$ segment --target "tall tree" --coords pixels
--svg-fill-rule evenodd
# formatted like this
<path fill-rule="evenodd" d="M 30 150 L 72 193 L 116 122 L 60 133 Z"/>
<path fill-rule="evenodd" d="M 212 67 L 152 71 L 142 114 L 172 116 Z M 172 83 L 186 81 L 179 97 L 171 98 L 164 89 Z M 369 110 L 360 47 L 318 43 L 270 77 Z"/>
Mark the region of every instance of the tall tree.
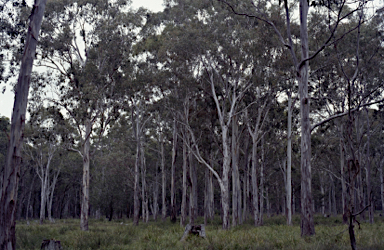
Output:
<path fill-rule="evenodd" d="M 54 99 L 49 100 L 54 104 L 62 107 L 69 116 L 71 123 L 77 130 L 79 142 L 78 147 L 70 149 L 79 153 L 83 159 L 83 174 L 81 204 L 81 221 L 80 226 L 82 230 L 88 230 L 89 198 L 90 166 L 90 141 L 96 125 L 99 129 L 99 135 L 103 134 L 110 122 L 118 116 L 117 107 L 121 106 L 121 103 L 115 103 L 116 99 L 122 96 L 118 90 L 123 82 L 123 71 L 130 65 L 128 56 L 133 38 L 132 28 L 136 25 L 132 20 L 135 14 L 127 13 L 122 10 L 126 7 L 126 1 L 120 1 L 111 3 L 107 1 L 89 2 L 85 1 L 75 4 L 63 2 L 49 4 L 49 21 L 44 27 L 44 33 L 41 45 L 41 58 L 39 65 L 52 69 L 59 75 L 57 86 L 52 86 L 60 100 Z M 79 42 L 85 51 L 80 50 Z M 76 32 L 80 28 L 80 33 Z"/>
<path fill-rule="evenodd" d="M 11 122 L 11 130 L 9 146 L 4 170 L 2 174 L 2 183 L 0 195 L 0 233 L 0 248 L 6 250 L 12 250 L 16 248 L 15 223 L 18 183 L 20 174 L 21 154 L 21 150 L 23 139 L 23 135 L 28 97 L 32 68 L 41 25 L 47 0 L 35 0 L 30 18 L 27 36 L 18 79 Z"/>
<path fill-rule="evenodd" d="M 339 4 L 334 4 L 330 2 L 325 4 L 319 3 L 318 5 L 327 7 L 334 10 L 333 14 L 329 16 L 330 25 L 328 27 L 328 38 L 314 50 L 313 54 L 309 56 L 308 22 L 309 2 L 304 0 L 299 1 L 300 52 L 301 54 L 299 58 L 296 54 L 291 28 L 291 16 L 293 9 L 286 0 L 278 4 L 283 3 L 283 10 L 285 13 L 285 30 L 287 34 L 285 38 L 279 26 L 267 16 L 264 3 L 255 3 L 250 0 L 250 5 L 255 10 L 252 14 L 245 6 L 241 6 L 230 1 L 219 0 L 227 5 L 234 14 L 250 17 L 266 23 L 275 31 L 278 36 L 280 42 L 289 50 L 299 86 L 298 94 L 299 98 L 301 123 L 301 236 L 307 236 L 315 234 L 313 215 L 313 206 L 311 174 L 311 140 L 310 105 L 310 99 L 308 91 L 309 62 L 328 46 L 334 43 L 334 39 L 340 23 L 355 12 L 362 9 L 366 3 L 359 3 L 355 9 L 345 11 L 346 1 L 343 1 Z M 339 35 L 335 40 L 340 40 L 344 35 Z M 316 1 L 313 5 L 317 5 Z"/>

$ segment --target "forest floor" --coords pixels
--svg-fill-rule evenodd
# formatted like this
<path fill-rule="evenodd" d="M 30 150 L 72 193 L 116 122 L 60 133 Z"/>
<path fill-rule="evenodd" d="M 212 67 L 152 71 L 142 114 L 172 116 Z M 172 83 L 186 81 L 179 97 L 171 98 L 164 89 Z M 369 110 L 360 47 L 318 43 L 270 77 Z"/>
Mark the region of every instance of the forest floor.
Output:
<path fill-rule="evenodd" d="M 254 227 L 251 220 L 241 225 L 226 231 L 221 229 L 220 220 L 216 219 L 206 226 L 206 239 L 191 235 L 184 241 L 180 241 L 185 229 L 177 223 L 171 223 L 168 217 L 165 222 L 157 221 L 151 221 L 147 223 L 140 222 L 139 226 L 134 226 L 131 220 L 115 220 L 110 222 L 105 220 L 91 220 L 89 224 L 89 231 L 85 232 L 81 231 L 79 225 L 79 220 L 73 219 L 66 219 L 58 220 L 54 223 L 47 222 L 40 226 L 37 221 L 18 221 L 16 226 L 17 242 L 17 249 L 40 249 L 41 244 L 44 239 L 51 239 L 60 240 L 63 250 L 78 249 L 114 249 L 118 250 L 129 249 L 146 249 L 150 250 L 159 249 L 163 250 L 176 249 L 249 249 L 261 250 L 268 249 L 290 249 L 294 250 L 307 249 L 315 250 L 342 249 L 351 249 L 349 241 L 348 226 L 342 223 L 341 216 L 325 218 L 319 215 L 315 219 L 316 236 L 305 238 L 300 237 L 300 216 L 294 216 L 294 226 L 285 226 L 285 216 L 276 216 L 269 218 L 265 217 L 263 226 Z M 355 230 L 358 249 L 384 249 L 384 218 L 377 216 L 373 225 L 362 221 L 360 230 L 356 224 Z M 202 218 L 198 218 L 200 223 Z"/>

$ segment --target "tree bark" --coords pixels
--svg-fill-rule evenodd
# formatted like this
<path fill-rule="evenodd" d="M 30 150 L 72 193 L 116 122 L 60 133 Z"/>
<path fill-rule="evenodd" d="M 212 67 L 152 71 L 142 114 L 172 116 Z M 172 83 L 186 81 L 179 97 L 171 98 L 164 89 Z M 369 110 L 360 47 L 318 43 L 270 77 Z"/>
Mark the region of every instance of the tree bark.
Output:
<path fill-rule="evenodd" d="M 175 190 L 175 164 L 176 160 L 177 140 L 177 130 L 176 119 L 174 119 L 173 130 L 172 154 L 171 169 L 171 218 L 170 218 L 172 222 L 175 222 L 176 220 L 177 215 L 176 214 L 176 204 L 175 197 L 176 199 Z"/>
<path fill-rule="evenodd" d="M 182 170 L 183 168 L 182 185 L 182 195 L 181 214 L 180 226 L 185 226 L 187 218 L 187 148 L 186 144 L 187 142 L 185 139 L 183 142 L 183 153 L 182 151 L 183 157 L 183 163 Z"/>
<path fill-rule="evenodd" d="M 262 140 L 261 151 L 262 161 L 260 167 L 260 202 L 259 207 L 260 205 L 259 212 L 259 220 L 258 224 L 261 225 L 263 225 L 263 221 L 264 203 L 264 189 L 265 177 L 264 173 L 265 165 L 265 155 L 264 146 L 265 142 L 264 140 L 264 136 L 260 139 Z"/>
<path fill-rule="evenodd" d="M 309 62 L 305 61 L 302 65 L 299 65 L 298 79 L 299 83 L 300 101 L 301 127 L 301 236 L 309 236 L 315 234 L 315 230 L 313 218 L 312 199 L 311 183 L 312 179 L 311 170 L 311 130 L 309 112 L 310 114 L 310 99 L 308 93 L 308 80 Z M 300 0 L 300 29 L 301 51 L 301 57 L 303 61 L 309 57 L 308 40 L 308 33 L 307 22 L 308 8 L 309 8 L 307 0 Z"/>
<path fill-rule="evenodd" d="M 196 165 L 193 161 L 193 156 L 191 152 L 189 155 L 189 164 L 190 170 L 189 168 L 190 184 L 191 182 L 190 189 L 190 201 L 189 206 L 190 204 L 189 224 L 193 225 L 194 224 L 196 219 L 197 219 L 197 180 Z"/>
<path fill-rule="evenodd" d="M 292 98 L 291 93 L 292 92 L 288 91 L 288 120 L 287 141 L 287 159 L 286 180 L 286 192 L 287 214 L 287 225 L 292 225 L 292 179 L 291 175 L 292 163 Z"/>
<path fill-rule="evenodd" d="M 257 168 L 257 163 L 258 159 L 257 154 L 257 142 L 253 136 L 252 153 L 252 167 L 251 172 L 252 192 L 252 197 L 253 213 L 254 225 L 258 227 L 259 221 L 259 217 L 258 219 L 259 213 L 259 204 L 258 187 Z"/>
<path fill-rule="evenodd" d="M 146 224 L 149 220 L 149 212 L 147 188 L 146 179 L 146 166 L 145 159 L 144 148 L 142 143 L 140 143 L 140 156 L 141 176 L 141 183 L 142 187 L 141 188 L 142 208 L 142 212 L 143 222 L 146 222 Z M 140 136 L 141 138 L 141 134 L 140 132 Z"/>
<path fill-rule="evenodd" d="M 366 109 L 367 119 L 367 160 L 366 175 L 367 195 L 367 205 L 371 205 L 368 208 L 369 217 L 369 221 L 371 224 L 374 223 L 374 213 L 373 194 L 371 184 L 371 166 L 370 147 L 370 128 L 369 115 L 369 111 L 370 110 Z"/>
<path fill-rule="evenodd" d="M 232 227 L 234 227 L 240 224 L 241 224 L 241 192 L 240 181 L 238 161 L 238 154 L 239 150 L 237 140 L 238 142 L 238 134 L 237 117 L 235 114 L 232 118 L 232 174 Z"/>
<path fill-rule="evenodd" d="M 159 191 L 159 185 L 158 168 L 158 163 L 156 163 L 155 176 L 155 180 L 153 194 L 153 218 L 156 222 L 157 220 L 159 209 L 158 201 Z"/>
<path fill-rule="evenodd" d="M 12 250 L 16 247 L 15 224 L 16 208 L 18 184 L 20 174 L 21 156 L 21 149 L 22 145 L 26 111 L 28 100 L 28 95 L 31 77 L 33 62 L 35 55 L 37 42 L 46 4 L 46 0 L 35 0 L 30 19 L 23 56 L 22 57 L 20 72 L 16 88 L 14 105 L 11 122 L 10 140 L 7 153 L 6 164 L 2 176 L 2 182 L 0 193 L 0 249 L 7 250 Z"/>
<path fill-rule="evenodd" d="M 345 146 L 344 139 L 344 127 L 342 121 L 340 121 L 340 139 L 339 143 L 340 153 L 340 174 L 342 190 L 342 214 L 346 216 L 348 209 L 348 204 L 347 197 L 348 197 L 346 184 L 345 167 L 345 151 L 344 144 Z M 347 224 L 347 217 L 343 216 L 343 222 Z"/>
<path fill-rule="evenodd" d="M 164 145 L 162 134 L 162 132 L 160 132 L 161 137 L 160 140 L 160 144 L 161 162 L 162 180 L 162 220 L 164 221 L 166 217 L 167 210 L 166 197 L 166 181 L 165 164 Z"/>
<path fill-rule="evenodd" d="M 140 129 L 137 121 L 134 123 L 136 127 L 135 131 L 136 143 L 136 154 L 135 159 L 134 178 L 134 211 L 133 224 L 137 226 L 139 223 L 139 212 L 140 208 L 139 193 L 139 182 L 140 176 L 139 178 L 140 172 L 139 173 L 140 155 L 140 139 L 138 135 L 138 130 Z"/>
<path fill-rule="evenodd" d="M 382 209 L 382 213 L 384 216 L 384 176 L 383 172 L 384 166 L 384 158 L 382 155 L 382 159 L 380 161 L 380 169 L 379 167 L 380 175 L 380 180 L 381 186 L 380 184 L 381 193 L 380 193 Z"/>
<path fill-rule="evenodd" d="M 55 188 L 58 177 L 60 173 L 60 169 L 54 174 L 52 182 L 49 188 L 47 203 L 47 207 L 48 219 L 50 222 L 53 222 L 52 215 L 52 208 L 54 193 Z"/>
<path fill-rule="evenodd" d="M 213 194 L 213 175 L 211 171 L 207 168 L 205 170 L 205 190 L 204 209 L 205 207 L 204 216 L 204 224 L 207 225 L 208 221 L 208 220 L 212 220 L 214 215 L 213 206 L 214 199 Z M 212 157 L 210 160 L 212 166 Z"/>
<path fill-rule="evenodd" d="M 325 215 L 325 198 L 324 181 L 324 173 L 320 171 L 319 175 L 321 176 L 319 176 L 320 182 L 320 186 L 321 202 L 321 214 L 324 215 Z"/>
<path fill-rule="evenodd" d="M 222 126 L 222 131 L 223 153 L 223 165 L 222 180 L 223 186 L 221 189 L 222 200 L 223 218 L 223 229 L 229 229 L 230 224 L 229 221 L 229 175 L 231 158 L 230 155 L 229 142 L 227 137 L 228 135 L 228 127 L 226 126 Z"/>
<path fill-rule="evenodd" d="M 249 181 L 250 173 L 249 173 L 251 157 L 249 154 L 249 138 L 247 135 L 245 147 L 244 165 L 244 169 L 243 190 L 243 210 L 242 217 L 243 215 L 242 221 L 245 222 L 248 218 L 248 208 L 249 190 Z"/>
<path fill-rule="evenodd" d="M 81 210 L 80 227 L 82 231 L 88 231 L 88 227 L 89 207 L 89 193 L 90 171 L 90 137 L 92 125 L 90 120 L 86 120 L 86 128 L 85 139 L 83 149 L 83 178 L 82 183 Z"/>

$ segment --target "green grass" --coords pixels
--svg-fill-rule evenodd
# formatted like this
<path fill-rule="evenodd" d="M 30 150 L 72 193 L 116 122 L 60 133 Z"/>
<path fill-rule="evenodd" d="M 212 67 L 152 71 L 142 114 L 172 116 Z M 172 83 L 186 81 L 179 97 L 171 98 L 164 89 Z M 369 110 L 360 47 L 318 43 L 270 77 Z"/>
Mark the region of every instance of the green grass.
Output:
<path fill-rule="evenodd" d="M 299 216 L 294 217 L 294 226 L 285 226 L 285 217 L 279 216 L 264 219 L 264 226 L 254 227 L 251 221 L 226 231 L 221 229 L 220 221 L 216 219 L 206 226 L 206 239 L 190 236 L 185 242 L 179 242 L 184 230 L 178 223 L 174 224 L 169 222 L 153 221 L 146 224 L 141 222 L 137 227 L 133 226 L 132 221 L 128 220 L 113 221 L 91 220 L 89 226 L 89 231 L 84 232 L 79 229 L 79 220 L 62 220 L 41 225 L 33 221 L 29 225 L 24 221 L 18 221 L 16 226 L 17 242 L 17 249 L 40 249 L 41 242 L 45 239 L 51 239 L 60 240 L 64 250 L 75 249 L 133 249 L 137 250 L 142 249 L 249 249 L 261 250 L 266 249 L 292 249 L 296 250 L 305 249 L 324 250 L 333 249 L 337 250 L 350 249 L 347 225 L 343 225 L 340 218 L 332 217 L 328 218 L 316 217 L 315 224 L 316 236 L 305 238 L 300 237 Z M 375 224 L 361 223 L 361 229 L 355 228 L 358 249 L 384 249 L 384 222 L 378 218 Z"/>

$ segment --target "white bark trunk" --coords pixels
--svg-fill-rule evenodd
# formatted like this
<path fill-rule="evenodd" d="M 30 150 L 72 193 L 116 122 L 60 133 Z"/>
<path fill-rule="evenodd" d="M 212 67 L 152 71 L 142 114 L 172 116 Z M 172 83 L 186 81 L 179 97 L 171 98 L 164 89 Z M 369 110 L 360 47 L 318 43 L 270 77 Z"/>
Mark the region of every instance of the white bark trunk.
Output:
<path fill-rule="evenodd" d="M 155 180 L 153 194 L 153 218 L 156 222 L 157 220 L 159 209 L 158 200 L 159 190 L 159 186 L 158 169 L 158 165 L 156 164 L 155 176 Z"/>
<path fill-rule="evenodd" d="M 292 225 L 292 179 L 291 175 L 292 163 L 292 98 L 290 90 L 288 93 L 288 121 L 287 142 L 287 159 L 286 180 L 286 193 L 287 213 L 287 225 Z"/>
<path fill-rule="evenodd" d="M 223 229 L 227 229 L 230 227 L 229 218 L 229 181 L 230 161 L 231 163 L 230 154 L 230 150 L 228 138 L 227 139 L 228 133 L 228 129 L 225 125 L 223 128 L 222 126 L 222 131 L 223 153 L 223 161 L 222 180 L 223 186 L 221 190 L 222 197 L 223 219 Z"/>
<path fill-rule="evenodd" d="M 381 200 L 382 210 L 382 214 L 384 214 L 384 176 L 383 172 L 384 166 L 384 157 L 382 157 L 382 159 L 380 161 L 380 169 L 379 167 L 380 173 L 380 180 L 381 196 L 380 194 Z"/>
<path fill-rule="evenodd" d="M 89 160 L 90 154 L 89 155 L 90 145 L 90 137 L 92 126 L 91 122 L 88 119 L 85 124 L 86 128 L 85 139 L 83 147 L 83 178 L 82 182 L 81 211 L 80 226 L 81 230 L 86 231 L 88 231 L 88 227 L 89 207 L 89 196 L 90 166 L 90 158 Z"/>
<path fill-rule="evenodd" d="M 311 130 L 309 112 L 310 114 L 310 99 L 308 93 L 308 84 L 309 62 L 307 61 L 300 66 L 298 74 L 300 98 L 301 129 L 301 212 L 301 235 L 306 236 L 315 235 L 315 230 L 313 218 L 313 211 L 312 207 L 313 203 L 312 198 L 311 183 L 312 179 L 311 172 Z M 301 51 L 301 57 L 303 61 L 309 57 L 308 40 L 308 36 L 307 19 L 309 6 L 307 0 L 300 0 L 300 29 Z"/>
<path fill-rule="evenodd" d="M 45 216 L 46 200 L 47 194 L 46 189 L 47 191 L 46 182 L 46 178 L 45 178 L 41 180 L 41 192 L 40 197 L 41 195 L 40 208 L 40 224 L 43 224 L 44 218 L 45 220 Z"/>
<path fill-rule="evenodd" d="M 60 169 L 58 169 L 54 175 L 53 178 L 52 182 L 49 188 L 48 198 L 47 203 L 47 208 L 48 218 L 50 222 L 53 222 L 52 215 L 52 208 L 54 193 L 55 188 L 58 177 L 60 173 Z"/>
<path fill-rule="evenodd" d="M 167 210 L 166 197 L 166 179 L 165 164 L 164 145 L 163 139 L 161 134 L 160 146 L 161 160 L 162 182 L 162 220 L 164 221 L 166 217 Z"/>
<path fill-rule="evenodd" d="M 260 168 L 260 201 L 259 216 L 259 220 L 258 224 L 261 225 L 263 224 L 263 220 L 264 204 L 264 188 L 265 176 L 264 178 L 265 161 L 264 142 L 264 136 L 260 139 L 262 139 L 262 160 Z"/>
<path fill-rule="evenodd" d="M 187 150 L 186 141 L 184 141 L 183 144 L 183 153 L 182 151 L 183 157 L 183 165 L 182 188 L 182 195 L 181 214 L 181 218 L 180 222 L 181 226 L 185 226 L 187 218 Z"/>
<path fill-rule="evenodd" d="M 6 158 L 6 163 L 1 177 L 0 196 L 0 249 L 7 250 L 12 250 L 16 248 L 16 234 L 15 234 L 17 198 L 18 184 L 20 174 L 21 156 L 21 151 L 23 138 L 23 134 L 26 116 L 26 111 L 28 100 L 28 96 L 34 57 L 36 53 L 36 47 L 42 21 L 46 4 L 46 0 L 35 0 L 31 15 L 25 43 L 24 53 L 22 57 L 19 78 L 16 86 L 15 97 L 11 122 L 11 128 L 9 145 Z"/>
<path fill-rule="evenodd" d="M 196 165 L 193 161 L 193 156 L 191 152 L 189 155 L 190 156 L 189 161 L 190 170 L 189 173 L 191 186 L 190 187 L 190 201 L 189 203 L 190 207 L 189 222 L 191 225 L 195 224 L 195 220 L 197 219 L 197 180 Z"/>
<path fill-rule="evenodd" d="M 374 204 L 371 183 L 371 166 L 370 147 L 370 128 L 369 115 L 369 111 L 370 110 L 366 109 L 367 119 L 367 160 L 366 175 L 367 195 L 367 205 L 371 205 L 368 208 L 369 217 L 369 221 L 371 224 L 374 223 Z"/>
<path fill-rule="evenodd" d="M 148 222 L 149 218 L 148 196 L 147 194 L 146 175 L 146 165 L 145 161 L 144 148 L 141 142 L 140 145 L 140 156 L 141 176 L 141 182 L 142 188 L 141 186 L 142 208 L 142 216 L 143 222 Z M 141 137 L 141 132 L 140 135 Z"/>
<path fill-rule="evenodd" d="M 171 221 L 176 221 L 176 204 L 175 197 L 176 199 L 175 190 L 175 167 L 176 159 L 177 139 L 177 130 L 176 119 L 174 119 L 173 128 L 173 139 L 172 152 L 171 171 Z"/>
<path fill-rule="evenodd" d="M 139 211 L 140 207 L 139 194 L 139 184 L 140 174 L 139 170 L 140 154 L 140 142 L 138 141 L 139 139 L 136 132 L 136 138 L 137 142 L 136 149 L 135 163 L 134 174 L 134 214 L 133 223 L 134 225 L 138 225 L 139 221 Z M 136 127 L 136 131 L 138 128 L 136 125 Z"/>
<path fill-rule="evenodd" d="M 258 187 L 257 168 L 257 163 L 258 159 L 257 154 L 257 143 L 258 142 L 253 139 L 252 150 L 252 167 L 251 172 L 252 192 L 252 196 L 253 214 L 254 224 L 256 227 L 259 223 L 259 196 Z"/>
<path fill-rule="evenodd" d="M 240 224 L 241 224 L 241 192 L 240 181 L 238 161 L 238 142 L 237 144 L 238 137 L 237 116 L 235 115 L 232 119 L 232 227 L 234 227 Z"/>

